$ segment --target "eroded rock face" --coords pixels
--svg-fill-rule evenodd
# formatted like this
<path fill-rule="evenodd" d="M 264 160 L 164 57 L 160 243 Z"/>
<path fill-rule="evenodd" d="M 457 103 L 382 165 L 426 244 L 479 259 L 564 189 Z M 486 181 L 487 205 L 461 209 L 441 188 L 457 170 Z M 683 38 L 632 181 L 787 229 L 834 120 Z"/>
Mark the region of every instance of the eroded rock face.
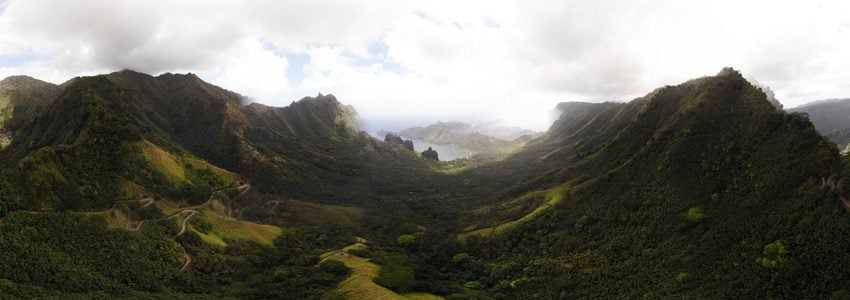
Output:
<path fill-rule="evenodd" d="M 403 146 L 407 149 L 412 151 L 414 150 L 414 146 L 412 141 L 410 140 L 404 140 L 399 136 L 391 133 L 387 133 L 385 137 L 385 142 L 395 143 Z"/>
<path fill-rule="evenodd" d="M 427 147 L 429 148 L 427 149 L 421 153 L 424 158 L 435 160 L 439 160 L 437 151 L 433 150 L 431 147 Z"/>

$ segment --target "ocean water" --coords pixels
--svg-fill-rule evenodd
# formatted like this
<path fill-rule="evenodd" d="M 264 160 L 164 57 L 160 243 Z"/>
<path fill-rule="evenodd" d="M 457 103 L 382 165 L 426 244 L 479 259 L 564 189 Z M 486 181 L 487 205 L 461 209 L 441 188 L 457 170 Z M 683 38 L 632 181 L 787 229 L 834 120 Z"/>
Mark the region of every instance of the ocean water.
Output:
<path fill-rule="evenodd" d="M 430 147 L 438 152 L 438 156 L 440 161 L 448 161 L 464 157 L 471 155 L 474 151 L 467 149 L 458 147 L 454 145 L 446 144 L 439 144 L 427 142 L 407 137 L 402 137 L 405 139 L 409 139 L 413 141 L 415 151 L 420 152 L 420 153 Z"/>

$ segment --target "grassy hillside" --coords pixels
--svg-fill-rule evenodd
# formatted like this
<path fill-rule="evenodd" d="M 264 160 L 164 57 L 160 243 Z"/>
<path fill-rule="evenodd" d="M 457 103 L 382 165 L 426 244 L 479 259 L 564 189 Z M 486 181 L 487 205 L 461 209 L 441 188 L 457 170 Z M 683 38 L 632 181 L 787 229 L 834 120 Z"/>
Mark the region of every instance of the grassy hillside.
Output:
<path fill-rule="evenodd" d="M 442 162 L 427 161 L 399 145 L 381 142 L 354 128 L 355 112 L 331 95 L 304 98 L 284 108 L 242 104 L 242 96 L 212 85 L 191 74 L 165 74 L 155 77 L 130 71 L 75 79 L 58 87 L 21 77 L 0 84 L 6 146 L 0 152 L 0 273 L 0 296 L 15 298 L 49 297 L 70 293 L 78 297 L 339 298 L 543 298 L 822 298 L 846 291 L 850 223 L 845 207 L 849 158 L 839 156 L 837 147 L 819 134 L 804 114 L 778 112 L 762 92 L 729 68 L 719 74 L 661 88 L 627 103 L 561 103 L 561 116 L 546 133 L 522 141 L 525 146 L 507 155 Z M 369 239 L 368 248 L 345 245 Z"/>
<path fill-rule="evenodd" d="M 542 148 L 555 149 L 539 158 L 552 169 L 539 177 L 532 176 L 507 192 L 531 190 L 526 198 L 551 189 L 567 191 L 530 210 L 526 215 L 494 227 L 466 233 L 466 250 L 475 260 L 477 274 L 494 293 L 524 297 L 662 297 L 675 295 L 693 297 L 810 297 L 839 291 L 843 285 L 822 280 L 849 274 L 824 262 L 845 259 L 836 252 L 835 243 L 846 244 L 850 240 L 836 236 L 834 229 L 850 226 L 843 208 L 836 203 L 833 186 L 821 187 L 821 182 L 838 175 L 841 164 L 836 147 L 820 136 L 803 116 L 776 111 L 760 91 L 745 81 L 737 72 L 727 70 L 718 75 L 660 89 L 626 104 L 590 104 L 569 119 L 563 117 L 552 128 L 570 128 L 572 119 L 589 118 L 580 129 L 566 132 L 550 131 L 547 136 L 533 142 L 525 151 L 543 153 Z M 523 160 L 528 153 L 519 153 L 514 159 Z M 811 239 L 812 234 L 829 240 Z M 811 259 L 812 252 L 823 256 Z M 597 134 L 610 130 L 616 134 Z"/>

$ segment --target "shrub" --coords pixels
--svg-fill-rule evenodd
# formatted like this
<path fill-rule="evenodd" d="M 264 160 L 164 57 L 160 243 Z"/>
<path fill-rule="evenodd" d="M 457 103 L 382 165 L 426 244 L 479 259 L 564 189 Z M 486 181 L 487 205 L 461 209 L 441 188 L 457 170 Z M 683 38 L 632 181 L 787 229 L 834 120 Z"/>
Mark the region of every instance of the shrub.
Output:
<path fill-rule="evenodd" d="M 400 235 L 397 239 L 397 244 L 401 246 L 407 246 L 412 244 L 415 242 L 415 238 L 413 235 L 405 234 L 404 235 Z"/>
<path fill-rule="evenodd" d="M 467 262 L 470 260 L 470 255 L 466 253 L 461 253 L 457 254 L 452 257 L 452 261 L 457 264 L 459 264 Z"/>
<path fill-rule="evenodd" d="M 675 278 L 678 282 L 683 283 L 684 283 L 690 280 L 691 276 L 689 273 L 685 272 L 679 272 L 676 276 Z"/>
<path fill-rule="evenodd" d="M 699 222 L 703 221 L 706 217 L 705 213 L 701 207 L 693 207 L 688 210 L 687 217 L 687 219 L 694 222 Z"/>
<path fill-rule="evenodd" d="M 770 244 L 765 245 L 763 252 L 764 256 L 756 259 L 756 262 L 766 268 L 781 268 L 785 267 L 789 265 L 790 261 L 786 256 L 787 255 L 787 251 L 784 246 L 780 240 L 776 240 L 776 241 Z"/>
<path fill-rule="evenodd" d="M 481 288 L 481 286 L 480 282 L 476 281 L 470 281 L 463 284 L 464 287 L 470 289 L 477 289 Z"/>

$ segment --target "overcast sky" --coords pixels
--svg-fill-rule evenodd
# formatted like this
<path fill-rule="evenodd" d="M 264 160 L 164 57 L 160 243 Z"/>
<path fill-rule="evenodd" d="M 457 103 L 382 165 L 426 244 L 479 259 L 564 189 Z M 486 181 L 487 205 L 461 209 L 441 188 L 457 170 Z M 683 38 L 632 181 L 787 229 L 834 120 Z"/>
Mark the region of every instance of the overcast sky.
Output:
<path fill-rule="evenodd" d="M 58 84 L 74 76 L 113 72 L 126 68 L 157 75 L 166 72 L 194 72 L 204 79 L 268 105 L 282 106 L 308 95 L 333 93 L 343 103 L 352 104 L 373 128 L 395 120 L 410 123 L 447 120 L 498 121 L 543 130 L 551 123 L 551 110 L 561 101 L 626 101 L 649 92 L 656 87 L 718 72 L 724 65 L 739 69 L 746 77 L 770 86 L 786 107 L 824 98 L 850 97 L 850 1 L 346 1 L 250 1 L 96 0 L 92 1 L 0 0 L 0 78 L 21 73 Z"/>

